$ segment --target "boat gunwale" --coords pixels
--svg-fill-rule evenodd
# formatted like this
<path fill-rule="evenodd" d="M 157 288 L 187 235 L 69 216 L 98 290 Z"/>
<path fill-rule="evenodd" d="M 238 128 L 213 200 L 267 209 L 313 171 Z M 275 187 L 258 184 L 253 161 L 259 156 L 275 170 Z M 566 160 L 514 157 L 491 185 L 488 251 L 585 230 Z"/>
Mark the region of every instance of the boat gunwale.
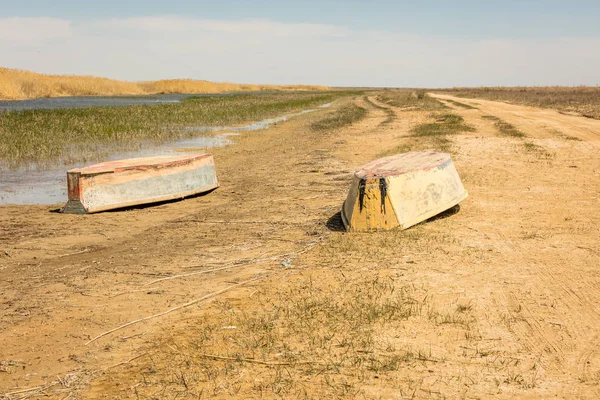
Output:
<path fill-rule="evenodd" d="M 435 168 L 442 167 L 453 162 L 449 153 L 430 151 L 418 151 L 389 156 L 377 159 L 364 164 L 356 169 L 354 173 L 354 176 L 360 179 L 385 178 L 402 175 L 419 171 L 428 171 Z M 407 155 L 422 156 L 437 156 L 436 162 L 430 162 L 424 166 L 412 166 L 403 170 L 402 168 L 392 169 L 385 169 L 385 166 L 389 164 L 390 161 L 401 159 L 406 159 Z"/>
<path fill-rule="evenodd" d="M 156 170 L 187 165 L 200 160 L 213 157 L 211 153 L 196 153 L 192 154 L 184 154 L 160 156 L 139 157 L 130 159 L 123 159 L 94 164 L 79 168 L 72 169 L 67 171 L 67 175 L 92 176 L 104 174 L 119 173 L 130 171 L 135 171 Z M 127 160 L 131 161 L 135 159 L 136 163 L 122 163 Z M 147 163 L 153 160 L 161 162 Z"/>

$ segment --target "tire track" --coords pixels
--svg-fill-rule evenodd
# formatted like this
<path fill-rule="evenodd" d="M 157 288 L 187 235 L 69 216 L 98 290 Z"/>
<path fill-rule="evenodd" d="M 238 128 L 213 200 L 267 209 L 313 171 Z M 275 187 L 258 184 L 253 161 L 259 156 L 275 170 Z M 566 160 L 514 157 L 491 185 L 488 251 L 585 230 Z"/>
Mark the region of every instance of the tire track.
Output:
<path fill-rule="evenodd" d="M 534 138 L 549 138 L 556 137 L 557 132 L 563 135 L 575 137 L 581 140 L 588 142 L 595 147 L 600 148 L 600 121 L 583 117 L 562 114 L 554 110 L 542 109 L 531 107 L 479 99 L 465 99 L 447 95 L 435 94 L 430 94 L 431 96 L 441 100 L 452 100 L 461 102 L 472 105 L 476 103 L 478 108 L 483 112 L 497 116 L 507 121 L 520 127 Z"/>

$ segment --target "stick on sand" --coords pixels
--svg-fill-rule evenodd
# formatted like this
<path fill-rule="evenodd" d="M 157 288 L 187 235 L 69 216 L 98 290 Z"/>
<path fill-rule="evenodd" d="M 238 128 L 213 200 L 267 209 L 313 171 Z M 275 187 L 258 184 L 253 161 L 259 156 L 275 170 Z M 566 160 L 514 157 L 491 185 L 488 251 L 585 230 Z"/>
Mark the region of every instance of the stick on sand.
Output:
<path fill-rule="evenodd" d="M 209 294 L 200 298 L 196 299 L 163 312 L 149 316 L 145 317 L 132 321 L 110 330 L 103 333 L 95 337 L 89 341 L 85 344 L 86 346 L 95 341 L 105 336 L 124 328 L 135 324 L 141 322 L 151 319 L 156 318 L 189 306 L 218 295 L 224 293 L 237 287 L 263 279 L 265 277 L 259 277 L 232 285 L 226 288 Z"/>

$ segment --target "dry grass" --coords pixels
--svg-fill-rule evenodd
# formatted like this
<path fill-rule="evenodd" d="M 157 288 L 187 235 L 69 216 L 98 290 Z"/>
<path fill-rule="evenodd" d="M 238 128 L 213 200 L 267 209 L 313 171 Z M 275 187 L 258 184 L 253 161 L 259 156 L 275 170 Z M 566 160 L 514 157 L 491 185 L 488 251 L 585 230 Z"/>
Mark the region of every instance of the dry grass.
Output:
<path fill-rule="evenodd" d="M 151 82 L 129 82 L 89 76 L 70 76 L 41 74 L 23 70 L 0 68 L 0 99 L 14 100 L 47 97 L 103 95 L 140 95 L 174 93 L 198 94 L 236 92 L 255 91 L 325 90 L 329 88 L 321 86 L 293 85 L 282 86 L 226 83 L 220 83 L 198 80 L 181 79 L 173 80 L 163 80 Z"/>
<path fill-rule="evenodd" d="M 591 118 L 600 119 L 600 87 L 592 87 L 581 86 L 577 87 L 493 87 L 471 88 L 457 88 L 442 90 L 435 90 L 435 92 L 451 94 L 459 97 L 470 98 L 480 98 L 489 100 L 500 101 L 545 108 L 551 108 L 556 109 L 562 112 L 575 113 Z"/>
<path fill-rule="evenodd" d="M 142 358 L 131 367 L 105 375 L 96 390 L 112 394 L 112 398 L 161 399 L 190 398 L 271 398 L 334 399 L 429 398 L 455 398 L 473 385 L 481 385 L 487 394 L 507 390 L 521 390 L 536 385 L 536 375 L 501 350 L 499 342 L 485 340 L 480 334 L 482 327 L 476 317 L 476 305 L 467 299 L 438 301 L 425 285 L 417 285 L 403 277 L 407 265 L 393 258 L 399 251 L 409 256 L 431 247 L 454 248 L 456 237 L 430 229 L 425 223 L 404 232 L 381 232 L 371 235 L 332 234 L 318 251 L 317 263 L 298 260 L 290 272 L 281 271 L 257 290 L 248 289 L 247 301 L 219 301 L 203 316 L 189 320 L 178 331 L 166 330 L 161 340 L 150 344 L 150 356 Z M 445 376 L 444 381 L 424 384 L 423 380 L 449 368 L 457 372 Z"/>
<path fill-rule="evenodd" d="M 526 136 L 525 134 L 513 125 L 495 116 L 485 115 L 481 118 L 489 120 L 494 121 L 494 125 L 499 132 L 503 135 L 518 138 L 525 138 Z"/>
<path fill-rule="evenodd" d="M 518 139 L 527 139 L 527 135 L 516 127 L 498 117 L 489 115 L 483 115 L 482 118 L 494 122 L 494 126 L 501 135 Z M 527 140 L 525 140 L 520 142 L 520 148 L 537 159 L 542 160 L 549 160 L 553 159 L 554 155 L 543 147 Z"/>
<path fill-rule="evenodd" d="M 431 136 L 439 136 L 455 134 L 462 132 L 473 132 L 475 129 L 465 123 L 463 118 L 457 114 L 447 113 L 441 114 L 433 114 L 432 117 L 436 122 L 418 125 L 413 130 L 413 134 L 418 137 Z"/>
<path fill-rule="evenodd" d="M 380 123 L 381 126 L 388 125 L 392 123 L 396 118 L 396 114 L 392 108 L 388 107 L 383 107 L 377 104 L 370 99 L 369 96 L 365 96 L 364 95 L 363 100 L 371 106 L 377 109 L 381 110 L 385 112 L 387 116 L 385 120 Z"/>
<path fill-rule="evenodd" d="M 452 100 L 444 100 L 447 102 L 458 107 L 466 109 L 472 109 L 470 110 L 477 109 L 478 108 L 471 106 L 471 105 L 456 101 Z"/>
<path fill-rule="evenodd" d="M 412 135 L 402 137 L 399 145 L 380 154 L 381 157 L 413 151 L 434 150 L 451 153 L 453 152 L 451 136 L 463 132 L 472 132 L 476 130 L 469 125 L 465 124 L 464 120 L 460 115 L 449 113 L 432 113 L 429 117 L 434 119 L 434 122 L 421 124 L 416 126 L 412 129 Z"/>
<path fill-rule="evenodd" d="M 555 154 L 549 151 L 544 147 L 529 141 L 527 141 L 522 143 L 522 146 L 525 151 L 540 160 L 551 160 L 554 158 Z"/>
<path fill-rule="evenodd" d="M 311 124 L 311 129 L 318 131 L 326 131 L 336 129 L 350 125 L 361 120 L 367 116 L 368 112 L 367 110 L 354 104 L 350 104 L 342 107 L 337 110 L 332 114 L 325 117 Z"/>
<path fill-rule="evenodd" d="M 382 92 L 376 96 L 377 100 L 390 106 L 402 108 L 408 110 L 437 111 L 448 109 L 449 108 L 436 99 L 429 96 L 422 90 L 399 89 L 395 90 L 387 90 Z"/>
<path fill-rule="evenodd" d="M 394 378 L 401 382 L 406 369 L 421 365 L 432 365 L 440 361 L 429 347 L 419 348 L 406 343 L 400 338 L 383 334 L 392 331 L 406 331 L 405 325 L 434 328 L 452 324 L 462 337 L 474 321 L 469 310 L 453 311 L 448 308 L 438 309 L 427 303 L 428 294 L 410 285 L 401 286 L 390 276 L 371 274 L 367 279 L 346 271 L 333 281 L 326 282 L 320 274 L 294 278 L 287 289 L 265 289 L 255 294 L 253 303 L 241 308 L 226 301 L 218 303 L 214 313 L 208 318 L 199 319 L 182 334 L 168 334 L 169 338 L 157 346 L 161 350 L 144 362 L 128 383 L 136 387 L 135 395 L 140 399 L 153 398 L 153 393 L 161 393 L 161 398 L 169 399 L 181 397 L 200 398 L 370 398 L 368 386 L 381 384 L 388 386 Z"/>

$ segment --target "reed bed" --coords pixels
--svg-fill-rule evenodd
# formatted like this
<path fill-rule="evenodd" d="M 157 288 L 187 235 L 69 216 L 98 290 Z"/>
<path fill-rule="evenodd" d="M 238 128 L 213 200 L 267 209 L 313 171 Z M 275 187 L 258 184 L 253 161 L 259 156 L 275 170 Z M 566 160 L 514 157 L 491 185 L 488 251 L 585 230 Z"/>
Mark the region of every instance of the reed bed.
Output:
<path fill-rule="evenodd" d="M 0 99 L 10 100 L 29 99 L 47 97 L 103 95 L 107 96 L 124 95 L 141 95 L 178 93 L 193 94 L 200 94 L 257 91 L 307 91 L 328 90 L 329 88 L 323 86 L 309 85 L 267 85 L 224 83 L 219 83 L 200 80 L 184 79 L 164 80 L 145 82 L 130 82 L 90 76 L 48 75 L 23 70 L 3 68 L 0 67 Z"/>

